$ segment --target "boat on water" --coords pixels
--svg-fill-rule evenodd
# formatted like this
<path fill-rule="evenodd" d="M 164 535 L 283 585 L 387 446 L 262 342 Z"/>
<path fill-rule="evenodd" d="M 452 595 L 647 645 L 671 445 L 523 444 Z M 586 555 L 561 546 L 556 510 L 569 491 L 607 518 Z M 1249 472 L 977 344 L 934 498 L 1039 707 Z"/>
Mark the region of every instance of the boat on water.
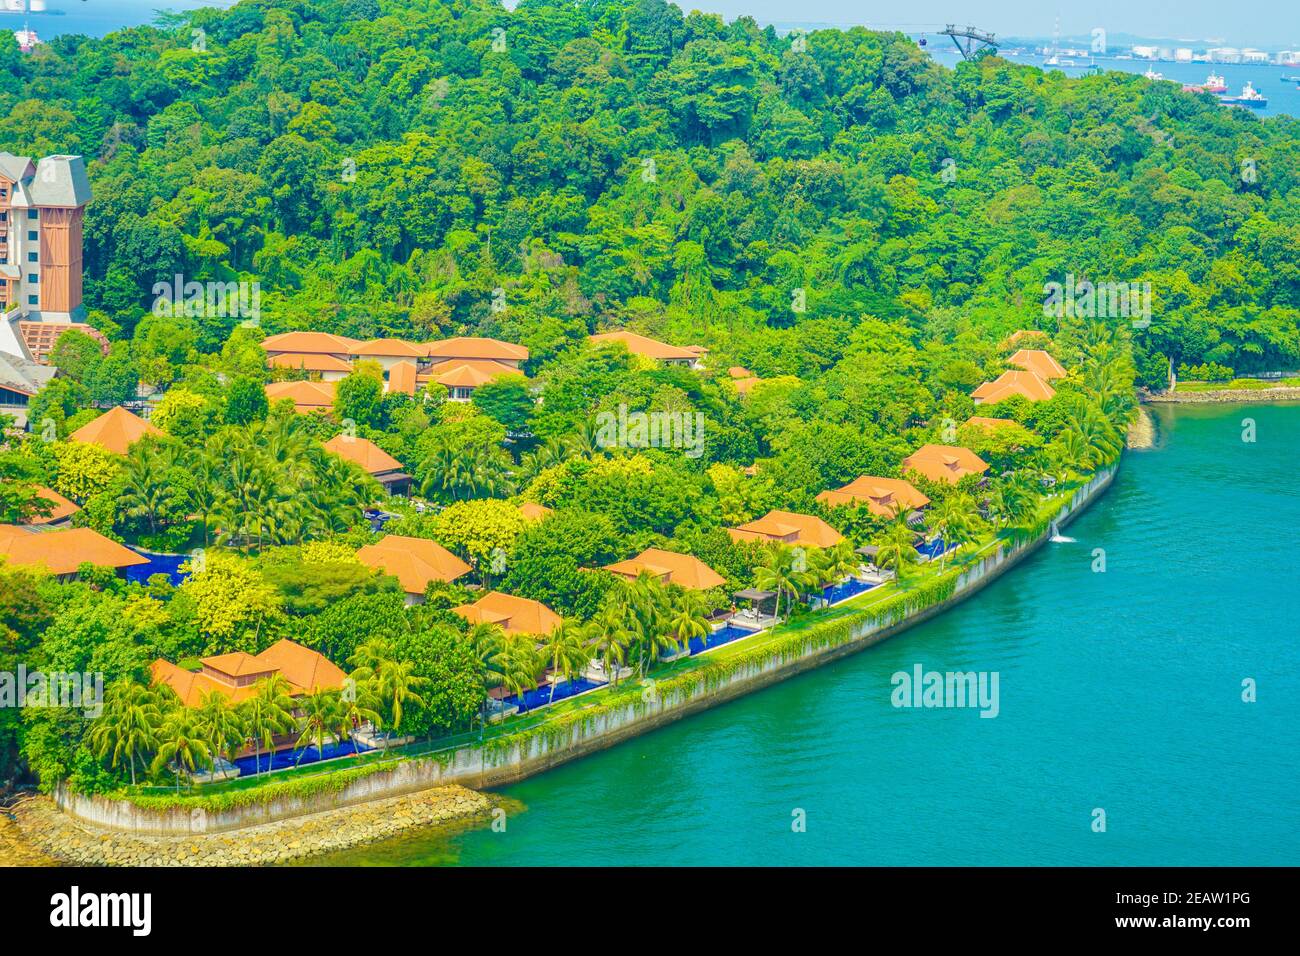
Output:
<path fill-rule="evenodd" d="M 1224 77 L 1212 71 L 1200 87 L 1207 92 L 1218 94 L 1226 93 L 1228 88 Z"/>
<path fill-rule="evenodd" d="M 1162 73 L 1153 70 L 1153 68 L 1149 68 L 1143 75 L 1145 79 L 1153 81 L 1163 80 L 1164 78 Z"/>
<path fill-rule="evenodd" d="M 1252 84 L 1248 81 L 1243 88 L 1241 94 L 1237 96 L 1219 96 L 1221 103 L 1252 108 L 1265 108 L 1268 103 L 1267 97 L 1255 90 Z"/>

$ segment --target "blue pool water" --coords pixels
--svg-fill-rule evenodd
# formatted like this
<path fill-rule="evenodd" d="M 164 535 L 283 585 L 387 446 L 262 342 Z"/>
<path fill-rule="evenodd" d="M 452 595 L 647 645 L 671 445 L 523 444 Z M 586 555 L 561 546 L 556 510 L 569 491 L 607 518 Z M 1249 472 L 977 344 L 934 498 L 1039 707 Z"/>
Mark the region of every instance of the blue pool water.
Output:
<path fill-rule="evenodd" d="M 878 585 L 862 582 L 854 578 L 848 580 L 825 588 L 822 593 L 823 600 L 830 604 L 834 604 L 870 590 Z"/>
<path fill-rule="evenodd" d="M 323 752 L 314 746 L 308 746 L 302 751 L 291 749 L 260 755 L 260 769 L 263 773 L 269 770 L 278 770 L 344 756 L 349 756 L 372 749 L 351 741 L 340 743 L 325 744 Z M 233 761 L 241 776 L 251 775 L 259 771 L 259 760 L 257 755 L 251 755 Z"/>
<path fill-rule="evenodd" d="M 180 566 L 191 559 L 186 555 L 156 554 L 131 547 L 131 550 L 147 559 L 149 563 L 124 569 L 124 576 L 128 581 L 145 584 L 153 574 L 166 574 L 172 586 L 178 586 L 189 576 L 189 572 L 180 572 Z"/>
<path fill-rule="evenodd" d="M 694 638 L 689 641 L 690 655 L 697 654 L 707 650 L 756 633 L 754 630 L 739 627 L 732 625 L 726 625 L 703 638 Z"/>
<path fill-rule="evenodd" d="M 937 560 L 947 549 L 947 547 L 941 538 L 937 537 L 932 541 L 927 543 L 917 548 L 919 554 L 927 557 L 932 560 Z"/>
<path fill-rule="evenodd" d="M 527 711 L 554 702 L 560 701 L 600 686 L 602 684 L 580 677 L 557 685 L 552 699 L 550 687 L 537 688 L 526 692 L 522 695 L 522 701 L 517 696 L 503 699 L 505 705 L 519 705 L 521 711 Z"/>

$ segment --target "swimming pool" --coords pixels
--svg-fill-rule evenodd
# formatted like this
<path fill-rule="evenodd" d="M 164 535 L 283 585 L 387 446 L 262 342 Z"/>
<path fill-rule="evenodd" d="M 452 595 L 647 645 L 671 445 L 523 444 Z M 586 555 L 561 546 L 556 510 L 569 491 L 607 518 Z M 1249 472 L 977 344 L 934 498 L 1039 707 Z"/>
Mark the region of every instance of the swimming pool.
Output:
<path fill-rule="evenodd" d="M 690 654 L 694 655 L 713 648 L 756 633 L 757 631 L 728 624 L 703 638 L 694 638 L 689 641 Z"/>
<path fill-rule="evenodd" d="M 518 706 L 521 712 L 537 708 L 552 702 L 550 685 L 526 691 L 522 696 L 522 700 L 514 696 L 502 699 L 504 706 Z M 582 677 L 562 682 L 556 685 L 553 700 L 557 702 L 604 685 Z"/>
<path fill-rule="evenodd" d="M 946 545 L 942 538 L 937 537 L 932 541 L 927 543 L 917 548 L 918 554 L 928 557 L 931 561 L 936 559 L 952 548 Z"/>
<path fill-rule="evenodd" d="M 189 572 L 180 572 L 180 566 L 190 560 L 190 555 L 156 554 L 136 548 L 129 549 L 148 560 L 147 564 L 124 568 L 124 576 L 126 580 L 141 584 L 146 584 L 150 576 L 157 574 L 166 574 L 172 586 L 178 586 L 189 576 Z"/>
<path fill-rule="evenodd" d="M 238 769 L 240 776 L 252 775 L 258 771 L 259 765 L 262 772 L 269 770 L 277 770 L 360 753 L 373 749 L 352 741 L 342 743 L 336 742 L 326 744 L 322 753 L 316 746 L 309 746 L 302 750 L 288 749 L 269 754 L 251 755 L 237 759 L 233 762 Z"/>
<path fill-rule="evenodd" d="M 878 584 L 863 582 L 853 577 L 843 582 L 826 587 L 822 593 L 822 599 L 828 604 L 835 604 L 865 592 L 877 586 Z"/>

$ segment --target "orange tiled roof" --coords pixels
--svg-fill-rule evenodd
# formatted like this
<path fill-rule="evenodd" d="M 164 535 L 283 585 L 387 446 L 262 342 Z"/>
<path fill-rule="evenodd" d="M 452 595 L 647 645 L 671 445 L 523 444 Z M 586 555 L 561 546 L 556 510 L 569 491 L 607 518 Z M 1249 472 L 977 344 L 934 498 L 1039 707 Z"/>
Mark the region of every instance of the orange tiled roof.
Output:
<path fill-rule="evenodd" d="M 750 370 L 741 366 L 733 366 L 728 368 L 728 373 L 731 378 L 736 379 L 743 379 L 753 377 L 754 373 Z"/>
<path fill-rule="evenodd" d="M 283 638 L 256 656 L 240 652 L 202 658 L 203 671 L 188 671 L 162 659 L 156 659 L 150 667 L 154 683 L 166 683 L 175 691 L 185 706 L 198 706 L 207 695 L 218 692 L 235 704 L 252 696 L 258 691 L 256 681 L 277 672 L 289 683 L 289 693 L 294 696 L 326 689 L 342 689 L 347 675 L 322 654 Z"/>
<path fill-rule="evenodd" d="M 1044 350 L 1030 349 L 1020 349 L 1008 359 L 1009 363 L 1035 374 L 1046 382 L 1050 382 L 1056 379 L 1064 378 L 1067 374 L 1065 370 L 1053 356 Z"/>
<path fill-rule="evenodd" d="M 56 575 L 73 574 L 82 563 L 117 569 L 147 564 L 147 559 L 89 528 L 77 528 L 47 531 L 35 531 L 12 525 L 0 525 L 0 554 L 13 565 L 30 566 L 43 566 Z"/>
<path fill-rule="evenodd" d="M 357 553 L 357 557 L 365 564 L 398 578 L 404 590 L 409 594 L 422 595 L 431 581 L 451 582 L 469 572 L 472 567 L 432 540 L 389 534 L 375 544 L 363 546 Z"/>
<path fill-rule="evenodd" d="M 268 383 L 265 387 L 268 402 L 272 404 L 286 398 L 292 400 L 298 413 L 304 413 L 319 409 L 332 409 L 335 393 L 335 383 L 300 381 Z"/>
<path fill-rule="evenodd" d="M 526 501 L 519 505 L 519 511 L 525 519 L 530 521 L 541 520 L 553 513 L 553 509 L 544 506 L 534 502 Z"/>
<path fill-rule="evenodd" d="M 68 435 L 68 440 L 81 443 L 98 445 L 115 454 L 125 455 L 131 445 L 146 435 L 159 436 L 163 434 L 159 429 L 121 406 L 117 406 Z"/>
<path fill-rule="evenodd" d="M 963 477 L 969 474 L 983 474 L 990 467 L 973 452 L 964 447 L 926 444 L 902 461 L 903 470 L 914 470 L 930 480 L 955 484 Z"/>
<path fill-rule="evenodd" d="M 436 364 L 421 374 L 416 379 L 433 380 L 449 388 L 456 387 L 464 387 L 475 388 L 506 375 L 522 375 L 519 369 L 494 360 L 466 360 L 450 359 Z"/>
<path fill-rule="evenodd" d="M 343 356 L 349 355 L 360 342 L 347 337 L 324 332 L 292 331 L 266 337 L 261 344 L 265 352 L 274 352 L 332 354 Z"/>
<path fill-rule="evenodd" d="M 733 384 L 740 395 L 743 396 L 747 395 L 759 384 L 764 380 L 757 377 L 746 378 L 733 380 Z"/>
<path fill-rule="evenodd" d="M 673 346 L 630 331 L 620 330 L 611 332 L 589 335 L 589 341 L 596 345 L 616 342 L 624 344 L 629 352 L 658 360 L 668 360 L 695 359 L 708 351 L 700 346 L 683 347 Z"/>
<path fill-rule="evenodd" d="M 522 362 L 529 358 L 529 350 L 523 346 L 489 338 L 473 337 L 455 337 L 427 344 L 427 355 L 433 358 L 454 359 L 475 359 Z"/>
<path fill-rule="evenodd" d="M 328 371 L 348 373 L 352 372 L 352 366 L 348 361 L 327 353 L 293 353 L 285 352 L 268 356 L 268 366 L 274 368 L 286 368 L 322 372 Z"/>
<path fill-rule="evenodd" d="M 542 636 L 549 634 L 562 624 L 560 616 L 540 602 L 491 590 L 473 603 L 451 609 L 472 624 L 487 622 L 500 625 L 506 634 L 526 634 Z"/>
<path fill-rule="evenodd" d="M 348 436 L 341 434 L 324 443 L 323 447 L 327 450 L 359 465 L 363 470 L 372 475 L 401 470 L 403 465 L 373 442 L 365 438 Z"/>
<path fill-rule="evenodd" d="M 842 536 L 823 520 L 815 516 L 776 510 L 771 510 L 763 517 L 727 530 L 732 539 L 737 541 L 750 540 L 776 541 L 814 547 L 830 547 L 842 540 Z"/>
<path fill-rule="evenodd" d="M 52 506 L 50 514 L 31 518 L 23 524 L 33 526 L 53 524 L 63 520 L 81 510 L 76 504 L 53 490 L 45 486 L 37 485 L 35 490 L 40 498 L 44 499 L 45 503 Z"/>
<path fill-rule="evenodd" d="M 42 365 L 50 365 L 49 357 L 62 334 L 71 330 L 80 331 L 99 342 L 102 354 L 107 355 L 109 351 L 109 343 L 105 335 L 94 327 L 84 323 L 20 321 L 18 323 L 19 334 L 34 361 Z"/>
<path fill-rule="evenodd" d="M 865 503 L 872 514 L 891 517 L 901 510 L 909 511 L 921 508 L 929 504 L 931 499 L 905 480 L 864 475 L 838 489 L 824 491 L 817 496 L 817 500 L 833 507 L 861 502 Z"/>
<path fill-rule="evenodd" d="M 648 547 L 637 556 L 605 566 L 606 570 L 625 578 L 634 579 L 644 570 L 668 582 L 693 590 L 703 590 L 725 584 L 724 578 L 701 561 L 693 556 Z"/>
<path fill-rule="evenodd" d="M 418 375 L 416 363 L 409 361 L 398 361 L 389 369 L 388 388 L 390 392 L 414 395 L 417 390 Z"/>
<path fill-rule="evenodd" d="M 995 404 L 1008 398 L 1019 395 L 1031 401 L 1047 400 L 1055 396 L 1055 390 L 1035 373 L 1022 370 L 1008 370 L 992 382 L 984 382 L 971 394 L 978 404 Z"/>

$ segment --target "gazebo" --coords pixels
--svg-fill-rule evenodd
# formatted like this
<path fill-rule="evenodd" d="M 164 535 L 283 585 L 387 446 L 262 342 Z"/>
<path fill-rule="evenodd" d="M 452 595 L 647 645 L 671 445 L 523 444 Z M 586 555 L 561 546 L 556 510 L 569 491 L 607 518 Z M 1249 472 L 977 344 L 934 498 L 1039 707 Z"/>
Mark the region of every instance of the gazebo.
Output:
<path fill-rule="evenodd" d="M 777 598 L 777 592 L 748 588 L 733 593 L 736 599 L 749 602 L 751 606 L 747 611 L 742 610 L 732 617 L 732 621 L 743 626 L 753 627 L 762 626 L 764 618 L 760 608 L 761 602 Z M 767 616 L 774 619 L 774 615 Z"/>

